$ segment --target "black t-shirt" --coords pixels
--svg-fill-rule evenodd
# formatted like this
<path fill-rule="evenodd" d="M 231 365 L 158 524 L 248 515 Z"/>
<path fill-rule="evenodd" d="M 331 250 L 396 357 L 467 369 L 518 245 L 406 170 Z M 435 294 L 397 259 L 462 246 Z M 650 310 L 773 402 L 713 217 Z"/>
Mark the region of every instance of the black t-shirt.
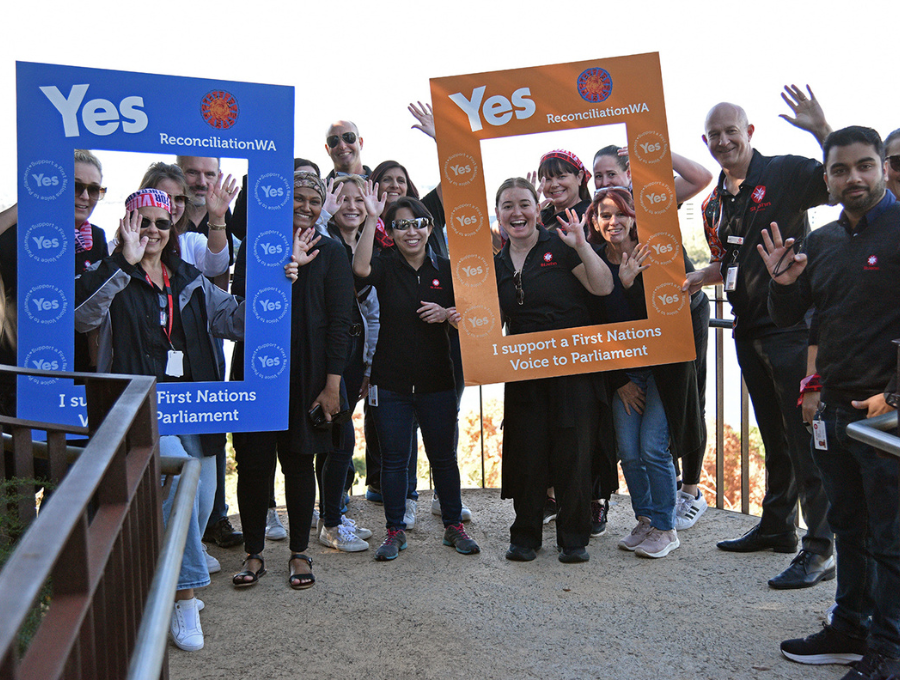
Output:
<path fill-rule="evenodd" d="M 455 306 L 450 260 L 440 257 L 427 257 L 417 272 L 394 247 L 373 255 L 370 275 L 365 278 L 356 277 L 357 286 L 372 285 L 377 291 L 380 308 L 380 329 L 372 365 L 371 383 L 385 389 L 400 393 L 428 393 L 454 389 L 455 385 L 448 335 L 448 323 L 427 323 L 420 318 L 417 312 L 424 302 L 433 302 L 447 308 Z"/>
<path fill-rule="evenodd" d="M 522 270 L 523 305 L 518 304 L 514 278 L 515 270 L 509 251 L 509 243 L 494 257 L 500 307 L 511 334 L 518 334 L 590 325 L 591 319 L 588 310 L 587 292 L 579 280 L 572 274 L 572 270 L 582 263 L 576 251 L 568 246 L 556 235 L 539 226 L 538 241 L 526 257 Z"/>
<path fill-rule="evenodd" d="M 565 210 L 557 212 L 551 203 L 541 211 L 541 220 L 543 225 L 549 230 L 555 230 L 559 225 L 557 217 L 567 220 Z M 571 208 L 577 215 L 580 220 L 590 206 L 592 201 L 588 198 L 580 201 Z M 586 225 L 585 232 L 589 233 L 589 225 Z"/>

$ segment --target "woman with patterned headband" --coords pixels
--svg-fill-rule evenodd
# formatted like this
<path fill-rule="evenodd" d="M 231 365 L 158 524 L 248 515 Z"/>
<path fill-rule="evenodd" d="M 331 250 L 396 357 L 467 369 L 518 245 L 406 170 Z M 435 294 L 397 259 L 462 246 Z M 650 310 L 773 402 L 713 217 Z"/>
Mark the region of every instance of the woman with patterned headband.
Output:
<path fill-rule="evenodd" d="M 591 203 L 591 196 L 587 185 L 590 174 L 580 160 L 574 153 L 559 148 L 543 155 L 539 164 L 537 175 L 540 181 L 538 191 L 549 202 L 541 211 L 541 223 L 549 230 L 555 230 L 559 223 L 557 218 L 566 219 L 566 211 L 572 209 L 580 219 Z"/>
<path fill-rule="evenodd" d="M 100 371 L 154 376 L 160 382 L 197 382 L 221 380 L 211 335 L 238 340 L 244 336 L 244 304 L 212 285 L 197 269 L 181 260 L 168 194 L 156 189 L 142 189 L 127 197 L 125 218 L 120 220 L 115 253 L 83 273 L 76 281 L 75 326 L 81 332 L 100 328 L 98 362 Z M 171 630 L 176 646 L 191 652 L 203 647 L 203 635 L 199 619 L 199 602 L 194 596 L 194 588 L 209 585 L 209 575 L 200 539 L 212 505 L 209 489 L 216 490 L 215 457 L 207 455 L 200 435 L 171 435 L 160 437 L 161 455 L 200 458 L 202 469 L 180 573 Z M 171 494 L 162 507 L 167 520 L 173 498 Z M 296 277 L 297 263 L 292 263 L 285 274 Z"/>
<path fill-rule="evenodd" d="M 350 351 L 350 326 L 354 292 L 350 264 L 342 246 L 334 239 L 316 236 L 316 225 L 326 196 L 325 186 L 315 173 L 295 171 L 293 195 L 293 226 L 295 243 L 304 243 L 310 251 L 292 289 L 291 302 L 290 396 L 288 430 L 232 434 L 238 471 L 237 494 L 247 555 L 241 571 L 232 577 L 235 588 L 254 586 L 266 572 L 263 556 L 272 467 L 277 456 L 284 476 L 290 548 L 288 585 L 296 591 L 313 587 L 312 559 L 306 554 L 316 494 L 315 454 L 330 454 L 342 445 L 343 431 L 333 419 L 351 416 L 341 382 Z M 346 461 L 323 472 L 323 495 L 327 517 L 337 515 L 347 468 Z M 242 295 L 246 285 L 247 240 L 238 253 L 231 290 Z M 232 364 L 234 379 L 243 380 L 243 348 L 238 344 Z M 349 532 L 343 523 L 339 524 L 334 534 Z M 369 547 L 361 540 L 363 550 Z"/>

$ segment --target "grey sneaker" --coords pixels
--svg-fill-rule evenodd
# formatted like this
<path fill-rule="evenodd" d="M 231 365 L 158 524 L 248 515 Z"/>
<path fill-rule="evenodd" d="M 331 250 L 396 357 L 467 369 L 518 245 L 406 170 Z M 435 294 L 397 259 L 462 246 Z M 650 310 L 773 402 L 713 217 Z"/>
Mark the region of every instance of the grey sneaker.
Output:
<path fill-rule="evenodd" d="M 676 502 L 674 528 L 679 531 L 691 528 L 708 508 L 708 504 L 701 491 L 698 496 L 700 497 L 696 498 L 690 494 L 678 490 Z"/>
<path fill-rule="evenodd" d="M 269 508 L 267 515 L 265 535 L 268 540 L 284 540 L 287 536 L 287 531 L 282 522 L 275 508 Z"/>
<path fill-rule="evenodd" d="M 443 545 L 455 547 L 457 552 L 463 554 L 474 554 L 480 552 L 480 548 L 474 539 L 470 538 L 467 534 L 461 522 L 459 524 L 447 526 L 443 538 Z"/>
<path fill-rule="evenodd" d="M 392 527 L 387 529 L 387 534 L 381 546 L 376 550 L 375 559 L 379 561 L 388 561 L 396 559 L 400 551 L 406 549 L 407 545 L 406 537 L 404 531 L 400 529 Z"/>
<path fill-rule="evenodd" d="M 410 530 L 414 528 L 416 523 L 417 503 L 414 499 L 406 499 L 405 504 L 405 510 L 403 520 L 406 526 L 406 530 Z"/>
<path fill-rule="evenodd" d="M 442 516 L 440 501 L 438 495 L 434 492 L 431 504 L 431 513 L 437 516 Z M 463 502 L 461 512 L 461 521 L 466 522 L 471 521 L 473 517 L 471 510 Z"/>
<path fill-rule="evenodd" d="M 638 517 L 638 523 L 629 535 L 621 539 L 618 544 L 619 548 L 624 550 L 633 551 L 641 544 L 651 528 L 650 520 L 646 517 Z"/>
<path fill-rule="evenodd" d="M 323 526 L 319 534 L 318 539 L 321 544 L 346 552 L 356 552 L 368 550 L 369 545 L 343 524 L 333 527 L 327 527 Z"/>
<path fill-rule="evenodd" d="M 681 545 L 675 529 L 663 531 L 652 526 L 643 542 L 635 548 L 635 554 L 647 558 L 660 558 L 664 557 Z"/>

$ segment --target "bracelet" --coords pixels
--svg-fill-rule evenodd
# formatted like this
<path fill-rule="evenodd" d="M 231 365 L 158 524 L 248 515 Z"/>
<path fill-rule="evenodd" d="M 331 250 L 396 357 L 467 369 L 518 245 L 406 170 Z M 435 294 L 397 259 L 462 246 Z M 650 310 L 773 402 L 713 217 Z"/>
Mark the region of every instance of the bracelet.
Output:
<path fill-rule="evenodd" d="M 224 223 L 220 225 L 211 223 L 212 222 L 208 222 L 207 225 L 208 226 L 210 230 L 216 231 L 220 231 L 225 230 L 227 225 Z"/>
<path fill-rule="evenodd" d="M 804 394 L 812 392 L 820 392 L 822 388 L 819 374 L 814 373 L 801 380 L 800 385 L 800 391 L 797 405 L 801 407 Z"/>

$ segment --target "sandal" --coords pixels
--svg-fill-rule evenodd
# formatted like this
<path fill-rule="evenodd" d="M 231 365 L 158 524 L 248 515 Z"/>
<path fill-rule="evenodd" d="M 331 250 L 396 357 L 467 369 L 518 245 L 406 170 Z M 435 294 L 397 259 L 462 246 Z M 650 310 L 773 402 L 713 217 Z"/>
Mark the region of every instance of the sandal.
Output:
<path fill-rule="evenodd" d="M 311 572 L 308 574 L 300 574 L 290 573 L 289 580 L 289 584 L 292 589 L 298 590 L 310 588 L 315 584 L 315 577 Z M 297 559 L 305 561 L 311 570 L 313 562 L 312 558 L 306 555 L 297 553 L 292 553 L 289 559 L 289 571 L 291 567 L 290 564 L 293 560 Z"/>
<path fill-rule="evenodd" d="M 265 564 L 263 558 L 258 554 L 248 554 L 247 558 L 243 561 L 242 566 L 246 565 L 249 560 L 253 559 L 258 560 L 261 564 L 260 569 L 256 572 L 246 569 L 234 575 L 232 580 L 234 587 L 248 587 L 256 584 L 262 576 L 266 574 Z M 246 580 L 248 576 L 250 579 Z"/>

